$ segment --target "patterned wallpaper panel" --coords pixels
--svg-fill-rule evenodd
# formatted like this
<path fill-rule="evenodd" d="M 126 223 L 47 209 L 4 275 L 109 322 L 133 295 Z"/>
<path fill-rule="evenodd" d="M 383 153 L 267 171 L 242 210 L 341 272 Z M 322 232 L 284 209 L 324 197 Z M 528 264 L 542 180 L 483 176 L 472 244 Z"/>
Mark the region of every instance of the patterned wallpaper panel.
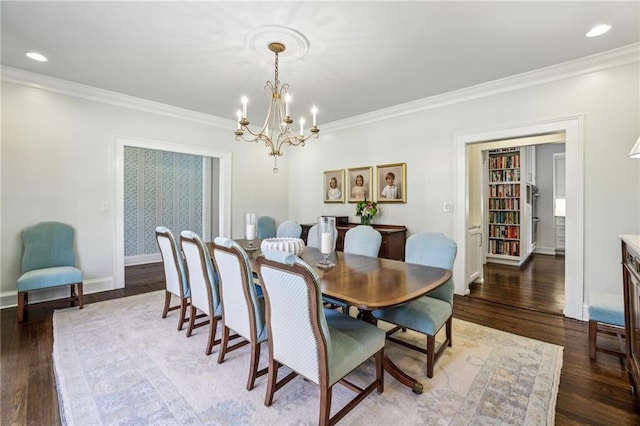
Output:
<path fill-rule="evenodd" d="M 161 225 L 169 227 L 177 238 L 182 230 L 191 230 L 202 236 L 203 210 L 203 157 L 131 147 L 125 147 L 124 156 L 124 228 L 125 256 L 145 255 L 159 252 L 155 238 L 155 227 Z"/>

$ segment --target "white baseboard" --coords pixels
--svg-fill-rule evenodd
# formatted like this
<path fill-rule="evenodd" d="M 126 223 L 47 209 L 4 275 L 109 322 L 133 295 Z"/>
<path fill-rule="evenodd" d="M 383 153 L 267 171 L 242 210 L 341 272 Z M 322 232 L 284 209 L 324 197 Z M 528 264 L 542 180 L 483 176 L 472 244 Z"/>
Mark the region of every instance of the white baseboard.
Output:
<path fill-rule="evenodd" d="M 69 296 L 69 286 L 61 286 L 59 287 L 46 289 L 35 291 L 29 293 L 29 303 L 35 303 L 63 298 Z M 115 282 L 113 277 L 105 277 L 105 278 L 86 280 L 83 283 L 83 294 L 91 294 L 115 289 Z M 0 309 L 8 308 L 17 306 L 17 290 L 0 293 Z"/>
<path fill-rule="evenodd" d="M 161 262 L 162 258 L 160 253 L 153 253 L 155 254 L 142 255 L 130 256 L 125 256 L 124 261 L 125 266 L 137 265 L 144 264 Z"/>
<path fill-rule="evenodd" d="M 535 250 L 534 251 L 535 254 L 550 255 L 554 256 L 556 253 L 555 248 L 551 247 L 542 247 L 536 246 Z"/>

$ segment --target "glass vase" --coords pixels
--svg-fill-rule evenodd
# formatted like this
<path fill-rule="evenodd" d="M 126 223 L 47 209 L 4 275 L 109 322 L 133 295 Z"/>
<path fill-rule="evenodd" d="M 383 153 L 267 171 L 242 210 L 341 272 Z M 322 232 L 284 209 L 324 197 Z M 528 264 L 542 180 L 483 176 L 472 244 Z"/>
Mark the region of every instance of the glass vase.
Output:
<path fill-rule="evenodd" d="M 245 238 L 249 244 L 243 247 L 248 251 L 253 251 L 257 249 L 257 247 L 253 245 L 253 241 L 256 237 L 257 233 L 257 219 L 255 213 L 245 213 Z"/>
<path fill-rule="evenodd" d="M 335 243 L 334 239 L 336 234 L 335 217 L 328 217 L 324 216 L 319 218 L 317 227 L 318 233 L 318 237 L 319 249 L 323 257 L 323 258 L 317 265 L 318 268 L 323 269 L 329 269 L 335 267 L 335 264 L 330 261 L 329 258 L 334 249 Z"/>

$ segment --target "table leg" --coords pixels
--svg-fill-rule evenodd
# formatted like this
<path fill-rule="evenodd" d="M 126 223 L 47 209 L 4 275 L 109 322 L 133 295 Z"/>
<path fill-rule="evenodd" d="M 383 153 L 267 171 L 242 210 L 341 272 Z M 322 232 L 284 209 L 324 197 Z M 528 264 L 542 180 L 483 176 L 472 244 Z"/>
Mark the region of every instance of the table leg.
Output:
<path fill-rule="evenodd" d="M 407 374 L 402 370 L 385 354 L 383 362 L 383 368 L 394 378 L 404 385 L 412 389 L 415 394 L 423 394 L 423 385 L 417 380 Z M 360 309 L 357 318 L 370 323 L 376 325 L 377 321 L 370 311 Z"/>

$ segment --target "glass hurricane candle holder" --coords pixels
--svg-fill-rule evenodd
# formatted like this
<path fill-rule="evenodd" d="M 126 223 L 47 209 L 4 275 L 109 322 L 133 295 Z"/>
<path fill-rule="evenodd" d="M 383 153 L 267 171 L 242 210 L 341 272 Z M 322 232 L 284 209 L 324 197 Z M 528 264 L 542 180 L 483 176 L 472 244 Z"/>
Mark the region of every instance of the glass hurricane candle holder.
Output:
<path fill-rule="evenodd" d="M 324 258 L 316 266 L 321 269 L 329 269 L 335 267 L 335 264 L 329 261 L 329 257 L 334 250 L 334 239 L 336 234 L 335 217 L 320 217 L 318 223 L 318 237 L 319 249 Z"/>
<path fill-rule="evenodd" d="M 248 242 L 248 245 L 243 248 L 249 251 L 257 250 L 257 247 L 253 245 L 253 241 L 256 237 L 257 233 L 257 221 L 255 213 L 245 213 L 245 238 Z"/>

